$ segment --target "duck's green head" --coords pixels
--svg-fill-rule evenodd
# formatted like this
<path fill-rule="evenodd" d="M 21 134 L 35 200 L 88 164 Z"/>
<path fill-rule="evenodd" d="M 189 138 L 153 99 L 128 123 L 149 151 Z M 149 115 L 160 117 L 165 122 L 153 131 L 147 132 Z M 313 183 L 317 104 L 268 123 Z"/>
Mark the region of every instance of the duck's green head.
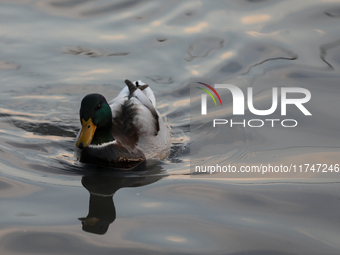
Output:
<path fill-rule="evenodd" d="M 111 109 L 106 100 L 102 95 L 98 94 L 89 94 L 83 98 L 81 103 L 80 114 L 80 119 L 82 128 L 76 143 L 76 146 L 81 149 L 85 148 L 91 144 L 100 144 L 108 142 L 113 141 L 112 132 L 112 114 Z"/>

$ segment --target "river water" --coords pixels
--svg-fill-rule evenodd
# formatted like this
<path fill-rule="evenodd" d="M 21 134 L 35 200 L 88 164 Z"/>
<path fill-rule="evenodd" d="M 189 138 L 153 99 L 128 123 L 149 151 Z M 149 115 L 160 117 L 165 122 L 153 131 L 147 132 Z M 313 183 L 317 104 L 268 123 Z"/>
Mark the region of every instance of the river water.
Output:
<path fill-rule="evenodd" d="M 312 85 L 320 90 L 317 105 L 312 105 L 314 130 L 304 129 L 294 136 L 296 143 L 292 146 L 286 142 L 284 134 L 266 142 L 252 139 L 249 147 L 238 146 L 250 137 L 233 132 L 228 146 L 234 146 L 233 156 L 222 154 L 214 162 L 229 163 L 236 159 L 250 158 L 258 163 L 271 157 L 288 161 L 286 157 L 303 155 L 305 160 L 321 156 L 337 164 L 339 139 L 339 88 L 336 82 L 340 77 L 340 3 L 334 0 L 265 1 L 260 0 L 201 1 L 71 0 L 0 0 L 0 210 L 0 254 L 281 254 L 340 254 L 340 186 L 336 179 L 309 178 L 268 180 L 264 178 L 246 179 L 213 178 L 209 175 L 190 176 L 190 144 L 201 139 L 195 136 L 190 142 L 190 84 L 193 79 L 209 79 L 217 83 L 237 79 L 269 76 L 273 79 L 306 78 L 302 85 L 306 87 L 310 79 L 332 79 L 332 85 L 327 87 L 318 80 Z M 170 156 L 164 161 L 148 160 L 146 168 L 129 171 L 115 171 L 78 163 L 73 155 L 75 138 L 80 126 L 78 113 L 81 99 L 88 93 L 101 93 L 109 100 L 115 97 L 124 86 L 124 79 L 141 80 L 149 84 L 156 96 L 158 110 L 171 126 L 172 144 Z M 332 116 L 318 109 L 323 103 L 332 111 Z M 212 139 L 219 140 L 217 133 L 210 133 Z"/>

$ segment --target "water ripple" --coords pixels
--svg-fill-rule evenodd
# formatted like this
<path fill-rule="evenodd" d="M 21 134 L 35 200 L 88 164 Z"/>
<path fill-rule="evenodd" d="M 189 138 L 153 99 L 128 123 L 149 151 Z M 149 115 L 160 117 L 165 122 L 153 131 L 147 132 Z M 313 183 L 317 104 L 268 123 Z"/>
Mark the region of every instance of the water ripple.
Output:
<path fill-rule="evenodd" d="M 75 47 L 64 47 L 62 51 L 65 54 L 78 55 L 82 55 L 87 56 L 93 58 L 101 57 L 116 56 L 124 56 L 129 54 L 129 52 L 123 52 L 111 53 L 107 53 L 106 51 L 98 49 L 92 49 L 79 46 Z"/>

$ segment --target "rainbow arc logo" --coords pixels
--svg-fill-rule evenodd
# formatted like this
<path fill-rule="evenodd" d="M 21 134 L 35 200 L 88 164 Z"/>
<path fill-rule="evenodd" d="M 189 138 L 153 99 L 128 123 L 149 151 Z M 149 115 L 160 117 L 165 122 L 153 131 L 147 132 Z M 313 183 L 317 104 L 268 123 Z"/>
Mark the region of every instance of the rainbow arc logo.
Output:
<path fill-rule="evenodd" d="M 205 86 L 215 93 L 215 94 L 219 100 L 219 101 L 222 107 L 222 102 L 220 97 L 216 90 L 211 86 L 207 84 L 201 82 L 197 82 L 197 83 Z M 202 90 L 206 92 L 213 100 L 215 104 L 216 107 L 217 105 L 216 101 L 213 95 L 209 90 L 199 87 L 197 87 L 197 88 Z"/>
<path fill-rule="evenodd" d="M 207 113 L 206 108 L 207 110 L 207 96 L 206 94 L 202 94 L 201 97 L 201 106 L 202 104 L 201 113 L 202 115 L 206 115 Z M 221 105 L 222 107 L 222 102 L 220 97 L 216 90 L 211 86 L 207 84 L 201 82 L 197 82 L 197 83 L 205 86 L 211 90 L 217 97 L 218 98 Z M 197 87 L 197 88 L 206 92 L 213 100 L 215 104 L 216 107 L 217 105 L 217 103 L 213 95 L 209 90 L 199 87 Z"/>

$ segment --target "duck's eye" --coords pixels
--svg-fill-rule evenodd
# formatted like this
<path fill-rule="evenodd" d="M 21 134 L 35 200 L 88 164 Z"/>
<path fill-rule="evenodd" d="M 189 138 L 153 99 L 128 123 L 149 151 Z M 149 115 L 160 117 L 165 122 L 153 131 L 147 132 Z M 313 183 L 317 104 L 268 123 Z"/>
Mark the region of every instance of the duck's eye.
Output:
<path fill-rule="evenodd" d="M 101 103 L 97 105 L 95 109 L 96 111 L 100 109 L 102 105 Z"/>

